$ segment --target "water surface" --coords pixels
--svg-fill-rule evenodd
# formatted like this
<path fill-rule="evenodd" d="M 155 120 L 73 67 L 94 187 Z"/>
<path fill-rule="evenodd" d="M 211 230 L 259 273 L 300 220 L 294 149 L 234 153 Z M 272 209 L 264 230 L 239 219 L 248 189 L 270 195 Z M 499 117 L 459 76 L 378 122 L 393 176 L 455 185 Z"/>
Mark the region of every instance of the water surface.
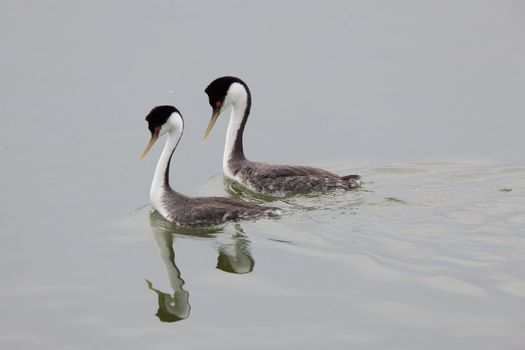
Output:
<path fill-rule="evenodd" d="M 173 262 L 182 267 L 192 310 L 188 323 L 192 322 L 194 335 L 178 335 L 176 340 L 191 348 L 209 345 L 201 336 L 217 333 L 217 341 L 225 347 L 247 345 L 262 348 L 278 344 L 290 347 L 312 348 L 327 344 L 336 348 L 353 345 L 366 348 L 384 348 L 395 342 L 411 348 L 428 347 L 428 339 L 440 338 L 434 346 L 461 346 L 481 348 L 496 343 L 508 348 L 519 347 L 525 316 L 520 310 L 525 306 L 524 242 L 525 167 L 453 162 L 414 162 L 358 169 L 368 181 L 361 191 L 278 200 L 272 203 L 283 208 L 285 213 L 281 219 L 229 224 L 216 231 L 186 231 L 174 228 L 145 208 L 134 213 L 135 220 L 144 220 L 144 227 L 149 223 L 154 236 L 164 232 L 165 237 L 173 237 Z M 200 191 L 222 193 L 222 177 L 215 177 Z M 167 286 L 175 274 L 169 272 L 158 283 Z M 333 164 L 329 168 L 344 173 L 350 172 L 343 165 Z M 192 249 L 208 254 L 197 257 L 189 254 Z M 194 272 L 184 273 L 185 264 L 191 264 Z M 181 289 L 165 287 L 172 295 Z M 161 246 L 157 241 L 162 260 L 166 263 Z M 131 328 L 127 332 L 134 333 L 140 330 Z"/>
<path fill-rule="evenodd" d="M 520 349 L 525 341 L 525 212 L 525 117 L 525 53 L 523 4 L 516 1 L 393 1 L 266 2 L 216 1 L 91 2 L 6 0 L 0 3 L 0 232 L 0 349 L 91 349 L 95 348 L 158 349 L 235 349 L 239 348 L 334 349 Z M 220 174 L 226 119 L 220 118 L 205 145 L 200 140 L 212 113 L 203 90 L 214 77 L 228 74 L 238 75 L 247 81 L 253 93 L 252 115 L 246 127 L 245 153 L 252 160 L 321 166 L 342 174 L 360 173 L 366 183 L 361 191 L 275 200 L 270 203 L 284 209 L 281 219 L 233 223 L 207 230 L 179 230 L 150 211 L 148 193 L 160 145 L 141 163 L 137 160 L 149 137 L 144 117 L 155 104 L 173 104 L 180 109 L 186 122 L 184 136 L 173 159 L 172 180 L 175 188 L 188 195 L 222 195 L 263 202 L 224 180 Z"/>

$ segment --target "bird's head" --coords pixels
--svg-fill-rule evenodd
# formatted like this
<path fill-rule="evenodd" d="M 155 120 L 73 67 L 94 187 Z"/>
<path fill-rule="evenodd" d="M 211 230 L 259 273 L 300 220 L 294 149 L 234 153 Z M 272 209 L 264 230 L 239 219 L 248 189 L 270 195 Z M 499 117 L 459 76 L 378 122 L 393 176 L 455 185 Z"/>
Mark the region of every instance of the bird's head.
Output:
<path fill-rule="evenodd" d="M 158 106 L 152 109 L 145 119 L 148 123 L 148 128 L 152 134 L 149 142 L 140 158 L 142 161 L 158 138 L 168 132 L 179 130 L 182 132 L 183 128 L 183 120 L 179 111 L 173 106 L 166 105 L 164 106 Z"/>
<path fill-rule="evenodd" d="M 210 106 L 212 107 L 213 113 L 207 129 L 203 138 L 204 141 L 210 133 L 219 115 L 230 106 L 235 105 L 240 101 L 244 101 L 247 99 L 249 92 L 247 85 L 240 79 L 232 76 L 225 76 L 216 79 L 209 84 L 205 91 L 208 96 Z"/>

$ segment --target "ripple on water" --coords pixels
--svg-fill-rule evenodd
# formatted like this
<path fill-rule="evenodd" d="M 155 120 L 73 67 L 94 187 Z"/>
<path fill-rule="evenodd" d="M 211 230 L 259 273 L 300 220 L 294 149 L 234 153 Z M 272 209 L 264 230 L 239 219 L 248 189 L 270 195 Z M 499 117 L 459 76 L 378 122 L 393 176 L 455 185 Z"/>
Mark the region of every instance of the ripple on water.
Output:
<path fill-rule="evenodd" d="M 327 194 L 280 198 L 262 196 L 246 191 L 236 184 L 225 181 L 218 175 L 196 191 L 198 195 L 222 195 L 259 203 L 270 203 L 284 210 L 281 219 L 238 223 L 251 243 L 253 262 L 266 251 L 272 256 L 263 258 L 265 264 L 283 261 L 294 264 L 286 266 L 303 272 L 312 280 L 336 270 L 338 275 L 331 281 L 338 289 L 335 297 L 347 308 L 364 313 L 360 316 L 370 319 L 375 313 L 386 316 L 373 322 L 385 322 L 390 312 L 397 320 L 406 316 L 405 322 L 417 324 L 421 318 L 432 319 L 423 326 L 434 330 L 447 328 L 449 319 L 463 320 L 475 329 L 516 336 L 515 327 L 509 330 L 504 324 L 516 324 L 517 317 L 505 311 L 515 307 L 515 298 L 525 298 L 525 243 L 523 227 L 525 223 L 525 171 L 524 167 L 496 166 L 472 162 L 415 162 L 407 164 L 351 169 L 338 165 L 326 168 L 342 173 L 360 173 L 364 179 L 364 188 L 351 192 L 337 191 Z M 150 224 L 159 229 L 169 230 L 189 238 L 213 238 L 214 245 L 226 247 L 222 251 L 231 251 L 232 244 L 223 244 L 225 232 L 229 237 L 234 223 L 208 233 L 183 232 L 165 222 L 152 220 Z M 140 221 L 149 222 L 149 208 L 137 212 Z M 218 286 L 223 280 L 216 276 Z M 283 266 L 273 267 L 282 272 Z M 293 287 L 288 294 L 295 295 Z"/>

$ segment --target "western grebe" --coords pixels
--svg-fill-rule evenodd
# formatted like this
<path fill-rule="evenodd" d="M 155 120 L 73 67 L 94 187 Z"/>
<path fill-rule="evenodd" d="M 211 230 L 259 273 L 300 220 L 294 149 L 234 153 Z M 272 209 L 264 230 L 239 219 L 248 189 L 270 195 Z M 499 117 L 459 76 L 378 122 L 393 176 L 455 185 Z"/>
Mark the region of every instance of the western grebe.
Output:
<path fill-rule="evenodd" d="M 283 165 L 276 165 L 250 161 L 246 159 L 243 149 L 243 133 L 251 109 L 251 93 L 245 82 L 238 78 L 229 76 L 214 79 L 205 90 L 208 97 L 213 113 L 207 129 L 202 140 L 207 138 L 220 113 L 233 106 L 227 131 L 223 160 L 223 172 L 229 178 L 242 184 L 252 191 L 273 195 L 288 195 L 318 191 L 322 192 L 338 188 L 350 190 L 360 187 L 360 175 L 341 176 L 325 170 L 312 167 Z"/>
<path fill-rule="evenodd" d="M 219 224 L 232 220 L 245 219 L 253 219 L 276 216 L 279 209 L 239 201 L 227 198 L 217 197 L 191 197 L 183 195 L 173 190 L 169 184 L 169 169 L 172 156 L 182 136 L 184 124 L 183 119 L 179 111 L 174 106 L 159 106 L 152 109 L 146 117 L 151 134 L 151 138 L 140 159 L 144 158 L 158 138 L 164 134 L 168 135 L 166 143 L 156 167 L 150 193 L 151 204 L 163 217 L 181 226 L 203 226 Z"/>

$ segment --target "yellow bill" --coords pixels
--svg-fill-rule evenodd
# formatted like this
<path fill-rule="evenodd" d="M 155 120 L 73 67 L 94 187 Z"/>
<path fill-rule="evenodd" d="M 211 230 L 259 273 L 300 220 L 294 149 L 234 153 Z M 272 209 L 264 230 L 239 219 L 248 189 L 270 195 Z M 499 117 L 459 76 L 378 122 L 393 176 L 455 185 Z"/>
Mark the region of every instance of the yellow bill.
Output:
<path fill-rule="evenodd" d="M 143 153 L 140 157 L 140 158 L 138 159 L 143 160 L 152 147 L 156 141 L 158 139 L 159 135 L 158 133 L 153 133 L 155 134 L 152 134 L 151 138 Z"/>
<path fill-rule="evenodd" d="M 220 109 L 215 109 L 214 111 L 203 138 L 203 141 L 205 141 L 209 135 L 220 113 Z"/>

